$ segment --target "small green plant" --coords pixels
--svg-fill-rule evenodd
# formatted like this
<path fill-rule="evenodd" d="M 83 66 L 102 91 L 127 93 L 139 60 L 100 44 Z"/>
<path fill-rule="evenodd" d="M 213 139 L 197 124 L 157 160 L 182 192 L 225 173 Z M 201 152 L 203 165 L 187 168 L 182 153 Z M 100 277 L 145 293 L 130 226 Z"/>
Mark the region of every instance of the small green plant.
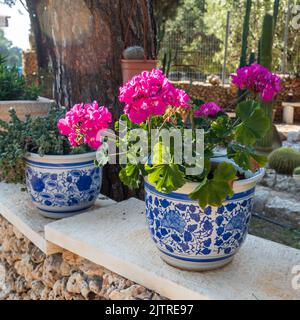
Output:
<path fill-rule="evenodd" d="M 298 168 L 295 168 L 293 174 L 296 175 L 300 175 L 300 167 L 296 167 Z"/>
<path fill-rule="evenodd" d="M 12 183 L 23 183 L 25 179 L 25 172 L 24 174 L 25 163 L 24 158 L 28 152 L 35 153 L 42 155 L 62 155 L 84 153 L 90 150 L 87 146 L 82 146 L 78 148 L 72 149 L 68 142 L 67 137 L 60 135 L 57 126 L 57 121 L 65 115 L 66 109 L 53 106 L 46 117 L 39 117 L 34 119 L 28 115 L 23 122 L 17 116 L 15 110 L 10 110 L 10 122 L 5 122 L 0 119 L 0 181 Z"/>
<path fill-rule="evenodd" d="M 5 58 L 0 55 L 0 100 L 35 100 L 38 98 L 40 91 L 39 87 L 35 85 L 27 85 L 24 77 L 20 75 L 17 67 L 16 66 L 9 68 L 5 63 Z"/>
<path fill-rule="evenodd" d="M 131 46 L 133 47 L 129 47 L 124 50 L 123 55 L 124 59 L 129 60 L 144 60 L 145 56 L 145 53 L 143 48 L 139 46 Z"/>
<path fill-rule="evenodd" d="M 295 169 L 296 168 L 300 166 L 300 153 L 295 150 L 291 148 L 281 148 L 272 152 L 269 156 L 269 166 L 270 168 L 275 170 L 277 173 L 281 174 L 292 175 Z"/>

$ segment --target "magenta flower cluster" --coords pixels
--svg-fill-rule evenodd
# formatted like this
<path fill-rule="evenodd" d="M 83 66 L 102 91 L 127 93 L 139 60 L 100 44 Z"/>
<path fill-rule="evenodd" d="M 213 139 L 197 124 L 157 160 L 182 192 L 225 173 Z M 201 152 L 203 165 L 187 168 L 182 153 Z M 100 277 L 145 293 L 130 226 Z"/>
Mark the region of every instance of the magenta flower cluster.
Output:
<path fill-rule="evenodd" d="M 189 108 L 188 102 L 190 98 L 185 91 L 175 88 L 161 71 L 157 69 L 154 69 L 150 72 L 146 71 L 132 78 L 132 80 L 120 88 L 120 93 L 119 98 L 120 102 L 125 103 L 124 111 L 132 122 L 140 124 L 148 119 L 153 115 L 159 116 L 164 114 L 169 106 L 176 108 Z"/>
<path fill-rule="evenodd" d="M 68 139 L 72 147 L 76 147 L 85 144 L 89 145 L 93 149 L 98 149 L 102 143 L 100 139 L 99 133 L 109 127 L 109 124 L 112 120 L 112 115 L 105 106 L 99 106 L 96 101 L 91 104 L 77 104 L 73 106 L 73 108 L 66 113 L 65 118 L 58 120 L 58 127 L 60 134 L 68 136 Z"/>
<path fill-rule="evenodd" d="M 274 74 L 268 69 L 258 64 L 252 64 L 252 65 L 241 68 L 237 70 L 237 74 L 232 76 L 232 83 L 237 86 L 242 90 L 247 89 L 251 92 L 255 94 L 259 94 L 262 100 L 266 102 L 271 101 L 274 97 L 281 89 L 281 81 L 279 77 L 275 74 Z"/>
<path fill-rule="evenodd" d="M 217 115 L 217 113 L 221 112 L 222 110 L 222 109 L 219 105 L 214 102 L 210 102 L 200 106 L 199 109 L 198 109 L 194 111 L 194 115 L 196 118 L 201 117 L 213 117 Z"/>

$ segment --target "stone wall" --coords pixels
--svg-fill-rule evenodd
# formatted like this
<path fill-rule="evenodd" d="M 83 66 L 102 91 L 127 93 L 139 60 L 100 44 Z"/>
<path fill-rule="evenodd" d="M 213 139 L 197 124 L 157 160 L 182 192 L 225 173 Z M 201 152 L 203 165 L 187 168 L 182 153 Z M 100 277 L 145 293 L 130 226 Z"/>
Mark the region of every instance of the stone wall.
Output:
<path fill-rule="evenodd" d="M 208 83 L 194 82 L 191 89 L 189 82 L 174 82 L 175 85 L 187 91 L 189 91 L 190 95 L 198 99 L 204 100 L 206 102 L 215 101 L 220 105 L 227 111 L 233 111 L 237 92 L 235 88 L 228 85 L 222 86 L 214 86 Z M 287 101 L 300 102 L 300 78 L 286 77 L 282 77 L 282 89 L 276 98 L 275 102 L 276 114 L 276 121 L 282 121 L 282 102 Z M 300 108 L 295 109 L 295 120 L 300 122 Z"/>
<path fill-rule="evenodd" d="M 66 251 L 62 253 L 46 256 L 17 230 L 17 229 L 0 216 L 0 300 L 124 300 L 162 300 L 163 298 L 157 294 L 139 285 L 132 282 L 70 252 Z"/>
<path fill-rule="evenodd" d="M 235 102 L 237 91 L 236 89 L 227 85 L 223 85 L 225 86 L 220 85 L 214 86 L 208 83 L 194 82 L 190 89 L 190 83 L 186 82 L 173 82 L 176 86 L 181 88 L 188 92 L 192 97 L 208 102 L 214 101 L 227 110 L 231 111 L 230 109 L 228 110 L 228 106 Z"/>

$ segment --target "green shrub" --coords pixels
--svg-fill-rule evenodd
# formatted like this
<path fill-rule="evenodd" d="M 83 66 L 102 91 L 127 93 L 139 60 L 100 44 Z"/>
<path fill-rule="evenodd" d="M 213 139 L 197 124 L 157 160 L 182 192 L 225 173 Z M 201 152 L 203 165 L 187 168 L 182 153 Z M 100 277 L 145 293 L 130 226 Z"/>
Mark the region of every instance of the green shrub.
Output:
<path fill-rule="evenodd" d="M 294 170 L 293 174 L 296 175 L 300 175 L 300 167 L 298 167 L 295 169 Z"/>
<path fill-rule="evenodd" d="M 281 148 L 272 152 L 269 156 L 269 166 L 270 168 L 275 170 L 277 173 L 282 174 L 292 175 L 295 169 L 296 168 L 300 166 L 300 153 L 295 150 L 291 148 Z"/>
<path fill-rule="evenodd" d="M 23 183 L 25 179 L 25 175 L 24 170 L 25 166 L 24 157 L 28 152 L 37 153 L 42 156 L 46 154 L 49 155 L 62 155 L 84 153 L 90 151 L 86 146 L 73 149 L 71 148 L 66 136 L 61 136 L 57 128 L 57 121 L 65 115 L 66 109 L 53 106 L 49 113 L 46 117 L 39 117 L 34 119 L 29 116 L 22 122 L 17 116 L 15 110 L 10 110 L 10 122 L 5 122 L 0 119 L 0 181 L 3 181 L 11 183 Z"/>
<path fill-rule="evenodd" d="M 0 100 L 35 100 L 38 98 L 40 91 L 39 87 L 35 85 L 28 86 L 24 77 L 19 75 L 18 68 L 15 66 L 11 68 L 5 65 L 5 59 L 0 54 Z"/>

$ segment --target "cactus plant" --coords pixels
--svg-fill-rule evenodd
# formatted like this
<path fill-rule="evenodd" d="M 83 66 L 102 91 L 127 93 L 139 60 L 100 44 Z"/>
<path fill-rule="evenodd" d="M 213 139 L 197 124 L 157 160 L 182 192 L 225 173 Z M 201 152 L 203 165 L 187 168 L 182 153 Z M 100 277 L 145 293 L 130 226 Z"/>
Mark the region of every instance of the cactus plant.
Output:
<path fill-rule="evenodd" d="M 300 176 L 300 167 L 296 167 L 298 168 L 295 168 L 293 174 L 297 176 Z"/>
<path fill-rule="evenodd" d="M 143 48 L 139 46 L 133 46 L 125 49 L 123 53 L 123 56 L 125 60 L 144 60 L 145 56 L 145 53 Z"/>
<path fill-rule="evenodd" d="M 246 5 L 246 11 L 244 19 L 243 29 L 242 46 L 242 50 L 240 60 L 240 67 L 243 67 L 247 65 L 247 57 L 248 41 L 249 31 L 250 19 L 252 3 L 252 0 L 247 0 Z"/>
<path fill-rule="evenodd" d="M 272 68 L 272 57 L 273 59 L 272 51 L 273 43 L 274 35 L 273 37 L 274 31 L 274 27 L 273 16 L 269 14 L 266 14 L 264 18 L 263 25 L 261 41 L 260 46 L 261 44 L 261 53 L 260 51 L 261 57 L 261 61 L 260 61 L 263 66 L 271 70 Z"/>
<path fill-rule="evenodd" d="M 163 62 L 163 72 L 168 78 L 170 70 L 171 69 L 172 57 L 172 50 L 167 51 L 169 52 L 164 53 Z"/>
<path fill-rule="evenodd" d="M 280 5 L 280 0 L 275 0 L 274 3 L 274 14 L 273 12 L 274 20 L 274 30 L 275 30 L 277 23 L 279 11 Z"/>
<path fill-rule="evenodd" d="M 246 10 L 244 18 L 243 28 L 242 43 L 242 48 L 240 60 L 240 68 L 243 67 L 245 67 L 247 65 L 247 61 L 248 41 L 249 31 L 250 19 L 252 3 L 252 0 L 247 0 L 246 5 Z M 238 97 L 241 98 L 243 96 L 244 92 L 243 90 L 239 89 L 238 93 Z"/>
<path fill-rule="evenodd" d="M 300 153 L 295 150 L 291 148 L 281 148 L 274 151 L 270 154 L 268 159 L 269 161 L 269 166 L 270 168 L 275 170 L 277 173 L 281 174 L 292 175 L 295 169 L 296 168 L 300 166 Z"/>
<path fill-rule="evenodd" d="M 273 16 L 267 13 L 264 18 L 263 25 L 262 36 L 260 42 L 260 52 L 259 56 L 260 64 L 272 71 L 272 56 L 274 32 L 274 27 Z M 263 139 L 260 140 L 257 145 L 260 148 L 266 151 L 270 149 L 272 151 L 273 139 L 273 131 L 272 126 Z M 263 102 L 262 107 L 265 116 L 269 118 L 272 123 L 273 119 L 273 101 L 269 102 Z"/>
<path fill-rule="evenodd" d="M 256 55 L 254 51 L 252 51 L 249 58 L 249 65 L 250 65 L 256 62 Z"/>

